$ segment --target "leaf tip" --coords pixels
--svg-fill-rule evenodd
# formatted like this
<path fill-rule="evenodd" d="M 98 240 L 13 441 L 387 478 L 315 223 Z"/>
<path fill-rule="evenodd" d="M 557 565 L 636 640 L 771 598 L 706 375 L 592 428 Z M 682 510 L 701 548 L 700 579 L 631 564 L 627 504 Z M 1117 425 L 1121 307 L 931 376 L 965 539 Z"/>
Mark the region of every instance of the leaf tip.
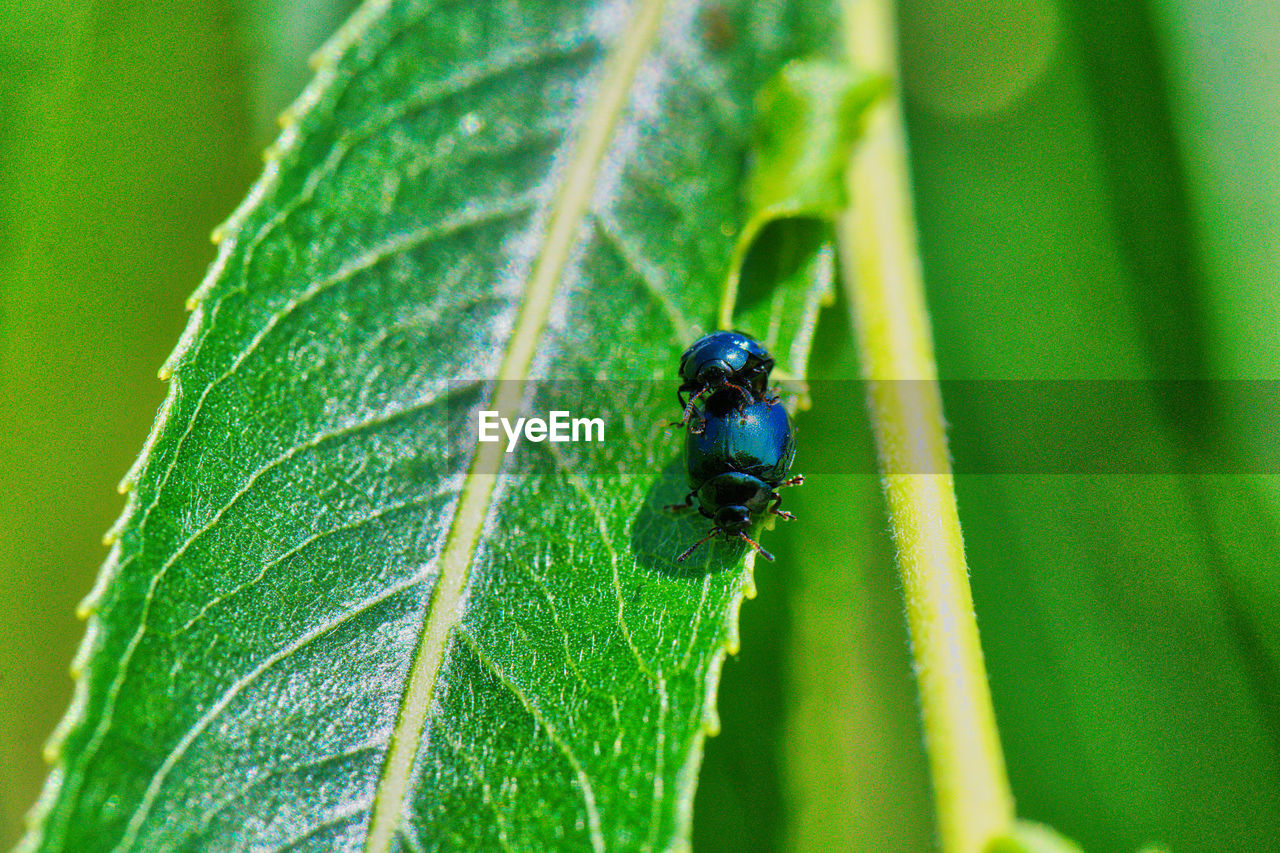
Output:
<path fill-rule="evenodd" d="M 98 587 L 96 584 L 94 589 L 77 603 L 75 610 L 76 617 L 82 621 L 87 621 L 90 617 L 96 613 L 100 597 Z"/>
<path fill-rule="evenodd" d="M 723 646 L 726 653 L 735 656 L 739 653 L 741 646 L 740 637 L 737 618 L 735 613 L 734 621 L 729 625 L 724 639 Z"/>
<path fill-rule="evenodd" d="M 77 618 L 83 621 L 87 620 L 96 612 L 105 588 L 103 576 L 106 572 L 100 572 L 99 577 L 94 586 L 77 604 L 74 612 Z M 75 670 L 76 662 L 73 658 L 72 667 Z M 76 675 L 73 670 L 73 678 Z"/>
<path fill-rule="evenodd" d="M 108 547 L 112 546 L 118 541 L 122 531 L 127 513 L 122 513 L 111 526 L 103 535 L 103 544 Z"/>
<path fill-rule="evenodd" d="M 185 305 L 186 309 L 190 312 L 196 311 L 207 296 L 216 280 L 216 273 L 207 277 L 201 283 L 186 300 Z"/>

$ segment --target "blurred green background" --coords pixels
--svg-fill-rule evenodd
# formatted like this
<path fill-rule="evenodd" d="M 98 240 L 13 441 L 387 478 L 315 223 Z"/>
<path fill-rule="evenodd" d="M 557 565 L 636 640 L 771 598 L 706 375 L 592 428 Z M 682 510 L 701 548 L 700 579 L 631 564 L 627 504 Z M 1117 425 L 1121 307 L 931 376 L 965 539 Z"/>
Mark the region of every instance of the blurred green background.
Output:
<path fill-rule="evenodd" d="M 909 0 L 902 9 L 904 80 L 923 253 L 941 371 L 946 378 L 1277 378 L 1280 358 L 1280 27 L 1270 0 L 1117 2 L 1097 0 Z M 0 524 L 0 844 L 10 844 L 46 773 L 39 749 L 71 697 L 67 668 L 84 627 L 72 614 L 106 552 L 99 540 L 123 504 L 113 488 L 138 452 L 165 389 L 154 375 L 184 326 L 183 302 L 214 255 L 207 235 L 249 189 L 280 111 L 307 80 L 305 58 L 348 13 L 350 2 L 166 0 L 134 8 L 49 0 L 0 1 L 0 451 L 5 487 Z M 1227 396 L 1148 405 L 1133 451 L 1218 472 L 1210 476 L 961 476 L 958 495 L 992 685 L 1018 808 L 1096 850 L 1131 850 L 1151 841 L 1182 850 L 1268 850 L 1280 834 L 1280 593 L 1276 570 L 1280 479 L 1231 475 L 1236 459 L 1274 443 L 1277 411 Z M 779 560 L 758 570 L 759 597 L 743 605 L 741 656 L 726 666 L 721 698 L 723 733 L 709 743 L 694 823 L 697 849 L 920 850 L 932 845 L 928 791 L 887 529 L 874 476 L 815 477 L 793 497 L 800 522 L 772 532 Z M 798 420 L 800 472 L 838 443 L 870 455 L 866 430 L 847 431 L 852 400 L 829 393 Z M 952 416 L 984 459 L 1007 464 L 1017 417 L 975 405 Z M 825 316 L 818 341 L 822 377 L 856 377 L 843 304 Z"/>

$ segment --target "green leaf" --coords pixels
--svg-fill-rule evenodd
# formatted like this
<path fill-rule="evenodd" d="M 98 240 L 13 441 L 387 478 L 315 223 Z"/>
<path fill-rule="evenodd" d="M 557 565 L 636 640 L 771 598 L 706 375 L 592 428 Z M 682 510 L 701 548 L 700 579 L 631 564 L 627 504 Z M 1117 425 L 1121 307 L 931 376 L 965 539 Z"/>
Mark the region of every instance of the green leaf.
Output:
<path fill-rule="evenodd" d="M 834 291 L 821 283 L 834 281 L 834 241 L 830 224 L 847 203 L 843 175 L 866 108 L 887 89 L 887 80 L 853 71 L 845 64 L 815 59 L 789 61 L 758 94 L 753 164 L 745 190 L 751 213 L 738 236 L 721 305 L 720 323 L 724 327 L 753 329 L 778 360 L 783 376 L 803 376 L 816 324 L 798 325 L 791 321 L 799 315 L 816 319 L 819 306 L 834 301 Z"/>
<path fill-rule="evenodd" d="M 835 26 L 823 6 L 566 3 L 368 3 L 331 43 L 250 197 L 219 233 L 219 257 L 192 301 L 194 316 L 165 370 L 173 386 L 134 471 L 110 556 L 84 609 L 89 619 L 72 707 L 48 751 L 56 761 L 25 846 L 50 850 L 217 848 L 241 844 L 308 849 L 668 848 L 685 846 L 704 735 L 717 729 L 713 698 L 724 653 L 736 646 L 736 609 L 752 581 L 742 545 L 710 543 L 684 568 L 671 559 L 707 527 L 661 511 L 685 492 L 671 376 L 680 352 L 711 320 L 746 211 L 738 196 L 759 87 L 794 54 L 820 49 Z M 514 410 L 529 383 L 555 378 L 530 394 L 566 389 L 608 425 L 603 445 L 527 444 L 513 456 L 467 439 L 477 406 Z M 779 321 L 784 329 L 814 322 L 800 311 Z"/>

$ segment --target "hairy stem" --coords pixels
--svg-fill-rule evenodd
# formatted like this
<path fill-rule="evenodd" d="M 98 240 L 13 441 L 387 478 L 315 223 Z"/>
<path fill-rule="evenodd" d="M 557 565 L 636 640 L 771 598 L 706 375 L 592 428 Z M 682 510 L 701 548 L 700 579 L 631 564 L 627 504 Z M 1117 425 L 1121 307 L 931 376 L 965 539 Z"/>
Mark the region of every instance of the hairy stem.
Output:
<path fill-rule="evenodd" d="M 980 851 L 990 839 L 1011 829 L 1014 812 L 983 662 L 958 517 L 912 213 L 901 105 L 895 94 L 871 110 L 864 141 L 855 150 L 847 177 L 851 207 L 838 222 L 839 249 L 857 344 L 869 390 L 868 400 L 895 542 L 943 851 Z M 845 0 L 844 31 L 849 56 L 858 68 L 895 77 L 896 63 L 892 0 Z"/>

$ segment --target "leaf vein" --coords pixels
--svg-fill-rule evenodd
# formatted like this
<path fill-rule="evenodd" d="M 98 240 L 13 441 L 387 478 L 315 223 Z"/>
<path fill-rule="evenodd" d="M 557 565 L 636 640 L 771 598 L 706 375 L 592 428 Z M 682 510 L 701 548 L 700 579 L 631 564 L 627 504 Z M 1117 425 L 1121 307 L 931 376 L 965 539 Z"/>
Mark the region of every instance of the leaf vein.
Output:
<path fill-rule="evenodd" d="M 370 807 L 370 802 L 365 800 L 354 802 L 334 811 L 330 817 L 316 824 L 304 832 L 288 839 L 273 849 L 279 853 L 296 848 L 302 843 L 318 835 L 328 829 L 350 821 L 354 817 L 367 812 Z"/>
<path fill-rule="evenodd" d="M 659 697 L 659 717 L 655 735 L 655 759 L 654 780 L 650 819 L 651 823 L 646 848 L 652 850 L 656 845 L 661 819 L 661 810 L 665 788 L 665 766 L 666 722 L 669 710 L 669 698 L 665 679 L 660 679 L 657 686 Z"/>
<path fill-rule="evenodd" d="M 408 250 L 429 243 L 438 238 L 514 217 L 533 208 L 537 201 L 537 197 L 525 195 L 512 198 L 488 207 L 472 208 L 438 223 L 433 223 L 394 237 L 363 253 L 339 268 L 335 273 L 320 280 L 289 301 L 271 317 L 245 348 L 238 353 L 231 365 L 204 388 L 187 422 L 186 428 L 177 441 L 165 473 L 155 488 L 155 495 L 143 514 L 139 526 L 145 526 L 180 457 L 187 439 L 191 434 L 207 399 L 213 389 L 234 375 L 245 361 L 281 323 L 299 309 L 330 289 L 349 280 L 356 275 Z"/>
<path fill-rule="evenodd" d="M 207 833 L 209 827 L 218 816 L 228 811 L 232 805 L 245 800 L 250 793 L 283 776 L 303 773 L 359 756 L 366 753 L 380 752 L 385 745 L 377 743 L 365 743 L 303 764 L 274 768 L 269 772 L 253 780 L 251 784 L 238 791 L 234 795 L 223 798 L 217 807 L 203 812 L 194 837 L 199 838 Z"/>
<path fill-rule="evenodd" d="M 663 312 L 672 328 L 676 342 L 682 349 L 694 341 L 693 331 L 673 302 L 660 278 L 659 269 L 642 258 L 638 250 L 628 244 L 621 231 L 620 225 L 610 217 L 598 215 L 592 218 L 596 229 L 608 246 L 614 250 L 627 267 L 633 271 L 646 292 Z"/>
<path fill-rule="evenodd" d="M 610 557 L 612 583 L 618 604 L 616 619 L 623 636 L 640 670 L 652 681 L 656 683 L 661 678 L 661 672 L 651 667 L 644 659 L 635 641 L 625 618 L 625 597 L 622 589 L 619 568 L 619 556 L 610 536 L 607 523 L 602 510 L 596 501 L 591 491 L 577 474 L 567 463 L 563 456 L 554 445 L 546 444 L 567 479 L 590 509 L 598 533 Z"/>
<path fill-rule="evenodd" d="M 589 778 L 572 748 L 549 719 L 530 699 L 527 695 L 497 664 L 482 648 L 479 642 L 465 627 L 460 625 L 455 632 L 462 638 L 478 660 L 519 702 L 530 715 L 546 732 L 549 739 L 561 752 L 574 771 L 586 813 L 593 849 L 597 853 L 602 853 L 606 847 L 602 832 L 602 823 L 594 791 Z"/>
<path fill-rule="evenodd" d="M 578 39 L 562 37 L 563 45 L 552 42 L 554 49 L 546 53 L 538 54 L 539 44 L 522 46 L 499 58 L 497 66 L 491 66 L 482 61 L 466 67 L 445 79 L 422 86 L 416 94 L 385 110 L 379 118 L 338 137 L 318 168 L 312 169 L 299 193 L 281 205 L 281 209 L 262 224 L 246 245 L 239 263 L 241 284 L 227 292 L 211 312 L 211 321 L 226 297 L 246 289 L 253 257 L 262 243 L 281 225 L 312 201 L 318 188 L 336 172 L 348 155 L 362 143 L 400 119 L 464 92 L 475 85 L 523 70 L 543 58 L 568 59 L 590 44 L 588 34 L 580 34 Z"/>
<path fill-rule="evenodd" d="M 473 751 L 464 744 L 461 738 L 451 731 L 442 730 L 442 734 L 480 782 L 482 799 L 493 815 L 501 849 L 505 851 L 513 851 L 508 838 L 509 825 L 504 814 L 497 807 L 492 794 L 492 790 L 481 766 Z"/>
<path fill-rule="evenodd" d="M 255 586 L 263 580 L 271 570 L 317 542 L 338 534 L 354 531 L 402 510 L 417 506 L 426 506 L 438 500 L 456 495 L 456 490 L 447 490 L 381 507 L 369 514 L 353 520 L 348 523 L 313 534 L 264 565 L 254 577 L 237 585 L 223 594 L 216 596 L 202 606 L 195 615 L 168 637 L 174 640 L 190 630 L 201 621 L 210 609 Z"/>
<path fill-rule="evenodd" d="M 529 575 L 546 599 L 551 609 L 554 624 L 561 637 L 567 666 L 574 674 L 583 687 L 589 690 L 594 690 L 586 678 L 577 661 L 572 657 L 568 633 L 564 628 L 560 618 L 557 605 L 550 591 L 542 577 L 537 573 L 531 564 L 525 564 Z"/>
<path fill-rule="evenodd" d="M 690 638 L 680 664 L 682 670 L 688 666 L 694 647 L 697 642 L 702 616 L 708 596 L 711 582 L 711 576 L 708 572 L 704 577 L 701 591 L 699 604 L 695 611 L 695 620 L 690 634 Z"/>
<path fill-rule="evenodd" d="M 425 849 L 419 841 L 408 833 L 402 825 L 396 828 L 395 835 L 400 838 L 413 853 L 426 853 Z"/>
<path fill-rule="evenodd" d="M 116 849 L 125 850 L 135 843 L 145 821 L 171 771 L 195 742 L 222 713 L 238 695 L 270 669 L 314 642 L 328 635 L 360 615 L 368 612 L 395 596 L 421 583 L 428 575 L 424 572 L 365 599 L 338 616 L 302 634 L 297 640 L 269 655 L 246 674 L 236 679 L 184 734 L 154 774 Z"/>

